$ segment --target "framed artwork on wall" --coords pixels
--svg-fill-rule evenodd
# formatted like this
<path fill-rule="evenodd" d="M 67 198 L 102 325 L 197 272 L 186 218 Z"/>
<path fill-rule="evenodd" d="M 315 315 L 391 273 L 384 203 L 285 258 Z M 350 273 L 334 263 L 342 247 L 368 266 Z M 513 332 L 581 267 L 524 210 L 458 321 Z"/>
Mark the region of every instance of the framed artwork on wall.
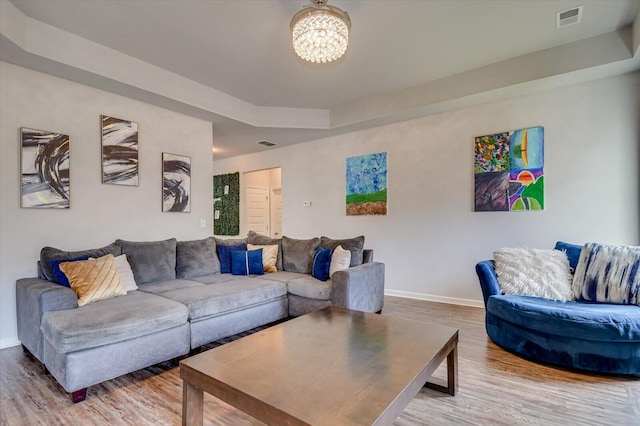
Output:
<path fill-rule="evenodd" d="M 544 127 L 532 127 L 518 130 L 476 137 L 474 148 L 474 211 L 513 211 L 544 210 Z"/>
<path fill-rule="evenodd" d="M 213 235 L 232 236 L 238 235 L 240 231 L 239 224 L 240 212 L 239 214 L 240 187 L 239 172 L 216 175 L 213 178 L 213 209 L 214 213 L 213 222 Z"/>
<path fill-rule="evenodd" d="M 70 208 L 70 160 L 69 147 L 70 139 L 68 135 L 54 132 L 25 128 L 20 128 L 21 154 L 21 208 Z"/>
<path fill-rule="evenodd" d="M 162 152 L 162 171 L 163 185 L 162 208 L 162 212 L 179 212 L 190 213 L 191 200 L 190 196 L 191 188 L 190 182 L 191 176 L 191 157 Z"/>
<path fill-rule="evenodd" d="M 355 215 L 387 215 L 387 152 L 378 153 L 346 158 L 346 215 L 350 216 Z"/>
<path fill-rule="evenodd" d="M 105 115 L 101 115 L 102 153 L 102 180 L 103 184 L 111 184 L 131 186 L 139 186 L 138 141 L 138 123 Z"/>

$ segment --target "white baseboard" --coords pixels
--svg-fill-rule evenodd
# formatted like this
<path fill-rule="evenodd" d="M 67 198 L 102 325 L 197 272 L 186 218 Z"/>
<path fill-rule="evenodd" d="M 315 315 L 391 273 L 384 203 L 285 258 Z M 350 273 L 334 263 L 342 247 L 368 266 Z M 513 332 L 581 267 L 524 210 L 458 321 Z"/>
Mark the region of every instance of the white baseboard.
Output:
<path fill-rule="evenodd" d="M 384 293 L 386 295 L 421 300 L 465 306 L 484 308 L 484 302 L 480 300 L 475 300 L 440 296 L 421 293 L 408 292 L 404 291 L 386 289 Z"/>
<path fill-rule="evenodd" d="M 17 335 L 13 337 L 0 339 L 0 350 L 3 349 L 11 347 L 20 345 L 22 343 L 17 339 Z"/>

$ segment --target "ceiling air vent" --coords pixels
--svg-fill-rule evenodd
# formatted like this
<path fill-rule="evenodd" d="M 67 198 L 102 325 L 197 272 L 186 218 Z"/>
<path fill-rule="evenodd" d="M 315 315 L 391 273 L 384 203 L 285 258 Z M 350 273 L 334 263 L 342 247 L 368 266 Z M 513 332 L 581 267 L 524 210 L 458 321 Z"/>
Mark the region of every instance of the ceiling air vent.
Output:
<path fill-rule="evenodd" d="M 271 147 L 276 145 L 277 144 L 272 142 L 265 140 L 261 141 L 258 141 L 257 144 L 263 145 L 267 147 Z"/>
<path fill-rule="evenodd" d="M 583 5 L 563 11 L 556 13 L 556 27 L 557 29 L 565 27 L 571 25 L 580 23 L 582 19 Z"/>

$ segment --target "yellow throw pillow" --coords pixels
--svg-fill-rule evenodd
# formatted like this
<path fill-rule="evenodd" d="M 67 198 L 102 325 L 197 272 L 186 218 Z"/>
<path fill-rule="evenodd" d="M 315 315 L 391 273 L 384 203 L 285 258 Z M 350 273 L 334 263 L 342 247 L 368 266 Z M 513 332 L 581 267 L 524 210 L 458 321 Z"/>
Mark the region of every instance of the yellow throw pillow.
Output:
<path fill-rule="evenodd" d="M 78 296 L 78 305 L 83 306 L 93 302 L 127 294 L 119 277 L 115 262 L 114 256 L 110 254 L 96 259 L 92 259 L 84 261 L 68 262 L 64 262 L 60 264 L 60 268 L 68 278 L 71 288 L 75 291 Z"/>
<path fill-rule="evenodd" d="M 278 245 L 259 245 L 247 244 L 247 250 L 251 250 L 262 249 L 263 264 L 265 272 L 276 272 L 277 270 L 276 266 L 278 255 Z"/>

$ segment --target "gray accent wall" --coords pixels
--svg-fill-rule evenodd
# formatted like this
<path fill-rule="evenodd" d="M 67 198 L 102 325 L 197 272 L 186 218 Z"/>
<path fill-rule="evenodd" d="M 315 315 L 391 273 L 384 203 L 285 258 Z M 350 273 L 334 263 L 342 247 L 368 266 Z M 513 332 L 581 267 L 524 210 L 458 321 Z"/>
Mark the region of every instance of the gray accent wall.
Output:
<path fill-rule="evenodd" d="M 41 247 L 48 245 L 66 250 L 78 250 L 105 246 L 118 238 L 132 241 L 161 240 L 174 237 L 180 240 L 193 240 L 211 236 L 212 198 L 212 125 L 208 122 L 73 82 L 6 63 L 0 63 L 0 348 L 18 344 L 15 303 L 15 281 L 19 278 L 37 276 L 36 264 Z M 64 133 L 70 135 L 71 177 L 71 206 L 69 210 L 20 208 L 20 165 L 19 130 L 21 126 Z M 139 123 L 139 142 L 140 178 L 138 187 L 101 184 L 101 157 L 100 114 L 112 115 Z M 192 205 L 191 213 L 162 213 L 162 151 L 191 157 L 192 173 L 191 185 Z M 206 219 L 206 228 L 200 228 L 200 219 Z"/>

